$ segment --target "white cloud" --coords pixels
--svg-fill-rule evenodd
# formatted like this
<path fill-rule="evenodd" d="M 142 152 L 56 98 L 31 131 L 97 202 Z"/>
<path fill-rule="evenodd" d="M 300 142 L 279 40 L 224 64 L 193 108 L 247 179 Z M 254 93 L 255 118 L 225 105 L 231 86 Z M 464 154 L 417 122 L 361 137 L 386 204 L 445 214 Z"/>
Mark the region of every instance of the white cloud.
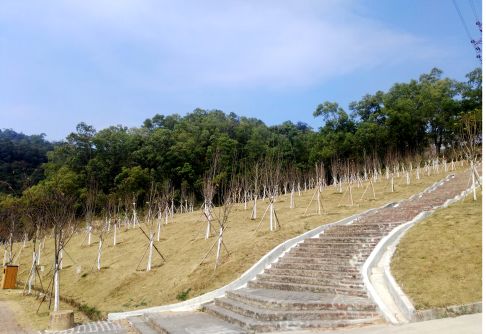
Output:
<path fill-rule="evenodd" d="M 11 2 L 0 16 L 0 24 L 8 24 L 12 29 L 29 26 L 58 47 L 75 50 L 78 55 L 94 66 L 93 70 L 118 82 L 161 91 L 176 90 L 180 87 L 269 87 L 274 88 L 310 85 L 361 69 L 407 60 L 421 53 L 435 53 L 425 42 L 414 36 L 399 32 L 359 16 L 353 9 L 356 1 L 280 1 L 276 0 L 228 1 L 77 0 L 46 4 Z M 46 49 L 44 57 L 55 57 L 56 53 Z"/>

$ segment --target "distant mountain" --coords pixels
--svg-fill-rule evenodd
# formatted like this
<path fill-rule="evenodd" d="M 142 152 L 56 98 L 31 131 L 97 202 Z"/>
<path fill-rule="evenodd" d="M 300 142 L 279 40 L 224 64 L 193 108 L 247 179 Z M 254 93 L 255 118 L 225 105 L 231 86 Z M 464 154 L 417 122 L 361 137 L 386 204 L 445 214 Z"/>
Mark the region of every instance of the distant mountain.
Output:
<path fill-rule="evenodd" d="M 23 190 L 32 185 L 40 181 L 43 177 L 43 173 L 41 165 L 47 161 L 47 152 L 53 149 L 55 145 L 44 139 L 45 134 L 35 135 L 26 135 L 22 133 L 18 133 L 10 129 L 0 130 L 0 193 L 9 193 L 18 194 Z"/>

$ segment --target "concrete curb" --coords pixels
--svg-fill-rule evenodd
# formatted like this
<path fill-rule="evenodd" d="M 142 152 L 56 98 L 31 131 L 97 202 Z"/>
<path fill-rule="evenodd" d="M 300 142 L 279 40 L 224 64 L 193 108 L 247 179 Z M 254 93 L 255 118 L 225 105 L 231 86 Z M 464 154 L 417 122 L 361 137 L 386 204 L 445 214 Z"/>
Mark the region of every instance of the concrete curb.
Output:
<path fill-rule="evenodd" d="M 238 278 L 234 281 L 223 287 L 183 302 L 167 305 L 158 306 L 149 308 L 125 312 L 109 313 L 108 320 L 118 320 L 136 316 L 140 316 L 147 313 L 183 311 L 190 311 L 197 310 L 201 305 L 212 301 L 216 298 L 223 297 L 228 290 L 235 290 L 243 287 L 254 278 L 291 249 L 301 242 L 308 238 L 316 237 L 328 229 L 334 226 L 352 223 L 357 218 L 372 211 L 378 210 L 396 204 L 394 203 L 389 203 L 377 208 L 373 208 L 335 222 L 320 226 L 314 229 L 284 242 L 274 248 L 265 255 L 255 264 Z"/>
<path fill-rule="evenodd" d="M 425 321 L 443 318 L 459 316 L 468 314 L 481 313 L 482 311 L 482 302 L 478 302 L 469 304 L 449 306 L 444 308 L 440 308 L 423 310 L 417 310 L 415 314 L 415 322 Z"/>
<path fill-rule="evenodd" d="M 386 264 L 382 267 L 385 286 L 393 301 L 407 322 L 433 319 L 432 314 L 443 314 L 443 311 L 438 311 L 434 313 L 433 310 L 419 311 L 424 314 L 420 316 L 410 300 L 397 283 L 392 274 L 390 268 L 390 261 L 400 240 L 405 234 L 407 230 L 417 223 L 428 217 L 438 209 L 447 207 L 456 202 L 463 199 L 472 192 L 472 186 L 453 198 L 446 201 L 441 205 L 435 207 L 431 210 L 422 212 L 408 222 L 396 227 L 384 238 L 379 242 L 366 261 L 362 268 L 362 272 L 365 285 L 372 299 L 378 306 L 383 315 L 387 321 L 393 324 L 397 324 L 401 323 L 398 316 L 391 311 L 390 307 L 386 305 L 382 298 L 371 282 L 370 276 L 373 269 L 379 269 L 377 265 L 383 258 Z M 436 183 L 418 195 L 434 190 L 455 176 L 453 173 L 444 179 Z M 463 306 L 457 306 L 458 309 Z"/>

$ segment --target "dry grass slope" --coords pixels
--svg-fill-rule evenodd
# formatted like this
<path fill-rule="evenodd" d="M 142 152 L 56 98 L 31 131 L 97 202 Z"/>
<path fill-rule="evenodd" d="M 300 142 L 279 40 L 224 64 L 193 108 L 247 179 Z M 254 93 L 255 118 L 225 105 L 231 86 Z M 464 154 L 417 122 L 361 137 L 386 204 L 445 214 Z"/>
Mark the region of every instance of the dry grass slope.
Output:
<path fill-rule="evenodd" d="M 407 295 L 411 298 L 417 309 L 439 308 L 451 305 L 458 305 L 482 300 L 481 290 L 482 284 L 481 268 L 482 260 L 482 222 L 481 197 L 475 203 L 470 195 L 464 201 L 439 211 L 427 219 L 410 229 L 401 241 L 392 261 L 392 273 Z"/>
<path fill-rule="evenodd" d="M 163 225 L 162 238 L 156 245 L 167 259 L 164 264 L 155 252 L 154 269 L 150 272 L 144 272 L 146 258 L 142 261 L 138 271 L 137 266 L 147 245 L 147 240 L 137 228 L 120 231 L 117 245 L 112 247 L 112 231 L 106 236 L 102 259 L 102 271 L 96 271 L 97 246 L 97 237 L 91 246 L 81 245 L 85 236 L 83 232 L 71 239 L 64 256 L 64 267 L 61 273 L 61 295 L 95 307 L 104 313 L 116 311 L 128 310 L 177 302 L 177 294 L 190 289 L 189 298 L 196 296 L 220 287 L 234 280 L 274 247 L 284 241 L 320 225 L 332 222 L 369 208 L 381 206 L 386 203 L 404 199 L 424 189 L 446 175 L 442 173 L 438 175 L 424 176 L 418 181 L 413 178 L 411 185 L 405 185 L 405 178 L 395 179 L 397 192 L 391 193 L 389 182 L 385 180 L 375 185 L 376 200 L 372 200 L 370 189 L 361 201 L 358 201 L 365 188 L 353 188 L 354 207 L 348 205 L 349 199 L 330 187 L 323 192 L 323 202 L 326 213 L 320 216 L 314 214 L 315 203 L 309 209 L 313 214 L 304 216 L 305 210 L 312 196 L 313 190 L 295 197 L 295 209 L 289 209 L 289 195 L 279 197 L 276 207 L 282 229 L 272 233 L 268 231 L 268 217 L 266 217 L 260 229 L 256 232 L 257 225 L 268 202 L 258 201 L 258 219 L 254 221 L 250 220 L 250 204 L 246 211 L 241 204 L 235 205 L 229 218 L 230 224 L 225 234 L 224 240 L 230 252 L 229 256 L 225 255 L 221 266 L 214 270 L 214 253 L 201 265 L 199 265 L 204 255 L 216 239 L 216 233 L 208 240 L 204 239 L 205 224 L 201 212 L 176 215 L 168 225 Z M 52 268 L 52 240 L 47 238 L 40 265 L 44 265 L 44 285 L 47 285 L 47 275 Z M 20 279 L 25 282 L 31 261 L 31 245 L 23 249 L 19 258 L 20 270 Z"/>

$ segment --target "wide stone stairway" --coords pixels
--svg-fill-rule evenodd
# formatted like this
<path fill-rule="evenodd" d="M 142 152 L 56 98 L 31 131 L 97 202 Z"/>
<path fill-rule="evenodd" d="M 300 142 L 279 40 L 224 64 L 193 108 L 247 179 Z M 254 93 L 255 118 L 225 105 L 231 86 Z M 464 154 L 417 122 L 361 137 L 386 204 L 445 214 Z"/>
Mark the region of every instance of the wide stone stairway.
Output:
<path fill-rule="evenodd" d="M 333 226 L 317 237 L 306 239 L 281 257 L 267 269 L 253 280 L 247 283 L 247 287 L 227 292 L 225 296 L 203 306 L 204 315 L 192 312 L 192 316 L 199 316 L 209 322 L 215 321 L 212 328 L 220 328 L 220 331 L 207 329 L 202 332 L 221 332 L 222 328 L 231 333 L 280 331 L 313 328 L 329 329 L 334 328 L 370 324 L 384 321 L 364 286 L 361 267 L 380 240 L 397 226 L 411 220 L 421 212 L 433 209 L 462 192 L 468 185 L 468 175 L 464 173 L 449 177 L 436 186 L 421 194 L 396 204 L 366 213 L 346 225 Z M 131 320 L 140 333 L 178 333 L 177 328 L 184 328 L 184 320 L 179 327 L 172 327 L 178 314 L 166 315 L 162 314 L 150 314 Z"/>

